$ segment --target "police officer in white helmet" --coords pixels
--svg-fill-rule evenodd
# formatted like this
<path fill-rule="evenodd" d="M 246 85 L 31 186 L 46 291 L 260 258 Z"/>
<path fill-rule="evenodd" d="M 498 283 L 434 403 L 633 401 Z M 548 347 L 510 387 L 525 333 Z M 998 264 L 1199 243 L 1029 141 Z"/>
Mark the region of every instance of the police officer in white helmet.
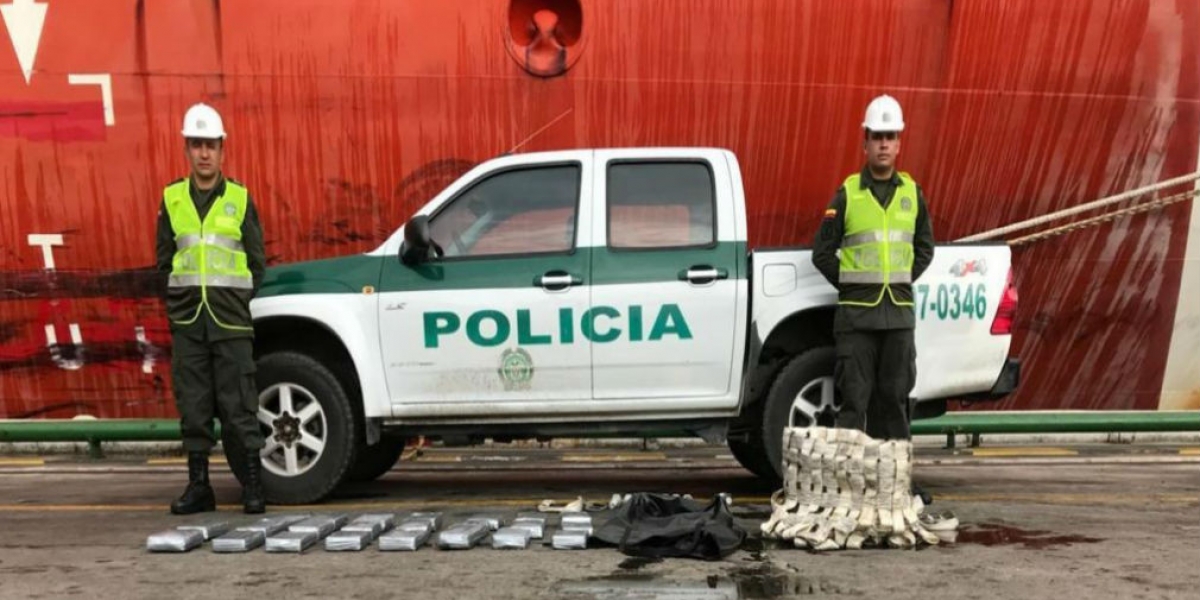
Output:
<path fill-rule="evenodd" d="M 910 394 L 916 379 L 914 332 L 913 284 L 929 266 L 934 256 L 934 238 L 923 191 L 908 174 L 895 169 L 905 123 L 899 102 L 891 96 L 881 95 L 869 103 L 862 126 L 865 163 L 861 170 L 846 179 L 827 208 L 815 241 L 812 258 L 815 267 L 840 291 L 834 326 L 837 359 L 835 375 L 842 402 L 836 426 L 862 430 L 877 439 L 909 439 L 911 415 Z"/>
<path fill-rule="evenodd" d="M 172 380 L 188 464 L 189 483 L 183 495 L 171 504 L 172 514 L 188 514 L 215 510 L 215 499 L 208 477 L 209 454 L 216 441 L 213 420 L 218 417 L 240 447 L 225 449 L 231 460 L 245 460 L 243 500 L 245 513 L 262 513 L 265 509 L 259 452 L 265 442 L 257 421 L 258 400 L 253 353 L 253 327 L 249 304 L 261 284 L 265 270 L 263 234 L 254 204 L 245 186 L 223 174 L 226 133 L 219 112 L 204 104 L 196 104 L 187 111 L 183 124 L 184 152 L 190 166 L 190 175 L 173 182 L 165 187 L 158 219 L 157 246 L 157 269 L 166 283 L 164 296 L 172 333 Z"/>

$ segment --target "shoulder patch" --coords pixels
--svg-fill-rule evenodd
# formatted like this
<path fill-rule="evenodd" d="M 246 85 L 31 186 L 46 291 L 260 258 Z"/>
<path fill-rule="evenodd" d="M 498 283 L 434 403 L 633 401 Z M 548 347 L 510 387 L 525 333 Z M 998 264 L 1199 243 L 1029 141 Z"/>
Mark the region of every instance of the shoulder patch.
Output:
<path fill-rule="evenodd" d="M 824 219 L 828 219 L 837 218 L 838 210 L 831 208 L 825 210 L 824 215 Z"/>

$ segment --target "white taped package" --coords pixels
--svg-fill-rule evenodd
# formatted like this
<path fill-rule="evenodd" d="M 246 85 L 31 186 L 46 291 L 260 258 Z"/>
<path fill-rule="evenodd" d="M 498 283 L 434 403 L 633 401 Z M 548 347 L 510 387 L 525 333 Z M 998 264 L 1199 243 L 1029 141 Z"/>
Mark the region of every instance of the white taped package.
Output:
<path fill-rule="evenodd" d="M 434 528 L 429 520 L 404 520 L 399 523 L 393 531 L 424 532 L 432 532 Z"/>
<path fill-rule="evenodd" d="M 279 552 L 300 553 L 317 543 L 320 539 L 319 534 L 311 531 L 286 531 L 267 538 L 265 546 L 266 552 Z"/>
<path fill-rule="evenodd" d="M 339 528 L 346 524 L 348 518 L 344 515 L 334 515 L 330 516 L 314 516 L 295 523 L 288 527 L 288 531 L 293 532 L 305 532 L 317 534 L 319 538 L 324 538 Z"/>
<path fill-rule="evenodd" d="M 390 530 L 394 527 L 395 521 L 393 515 L 361 515 L 342 527 L 341 531 L 346 532 L 370 532 L 372 540 L 377 537 L 382 533 Z"/>
<path fill-rule="evenodd" d="M 429 522 L 431 530 L 435 531 L 441 527 L 443 523 L 443 515 L 439 512 L 415 512 L 404 518 L 404 522 L 411 522 L 420 521 Z"/>
<path fill-rule="evenodd" d="M 172 529 L 152 534 L 147 538 L 146 547 L 149 552 L 187 552 L 202 545 L 205 540 L 204 535 L 201 531 Z"/>
<path fill-rule="evenodd" d="M 266 536 L 270 536 L 285 530 L 289 526 L 305 519 L 308 515 L 280 515 L 260 519 L 260 520 L 248 525 L 238 527 L 237 530 L 242 531 L 261 531 Z"/>
<path fill-rule="evenodd" d="M 354 519 L 354 521 L 372 521 L 380 523 L 383 531 L 390 531 L 395 525 L 396 519 L 394 514 L 381 513 L 379 514 L 363 514 Z"/>
<path fill-rule="evenodd" d="M 433 534 L 432 529 L 428 522 L 420 522 L 424 529 L 404 529 L 399 527 L 388 533 L 380 536 L 378 540 L 378 546 L 380 551 L 415 551 L 426 544 Z"/>
<path fill-rule="evenodd" d="M 383 523 L 378 521 L 360 521 L 356 520 L 350 522 L 339 530 L 339 533 L 364 533 L 368 534 L 370 539 L 374 539 L 380 535 L 384 530 Z"/>
<path fill-rule="evenodd" d="M 520 528 L 509 526 L 500 529 L 492 533 L 492 547 L 495 549 L 527 549 L 531 538 L 531 532 L 527 529 Z"/>
<path fill-rule="evenodd" d="M 439 549 L 468 549 L 473 547 L 485 538 L 489 531 L 489 525 L 484 522 L 470 520 L 450 527 L 437 534 L 436 544 Z"/>
<path fill-rule="evenodd" d="M 586 531 L 577 529 L 572 529 L 568 530 L 564 529 L 555 532 L 551 538 L 553 548 L 560 550 L 583 549 L 587 549 L 587 539 L 590 534 Z"/>
<path fill-rule="evenodd" d="M 560 528 L 568 530 L 586 530 L 590 531 L 592 527 L 592 517 L 590 514 L 578 513 L 573 513 L 569 514 L 564 514 L 561 518 L 561 523 Z"/>
<path fill-rule="evenodd" d="M 509 528 L 522 529 L 528 531 L 532 539 L 542 539 L 544 535 L 545 524 L 545 520 L 537 520 L 518 518 L 509 525 Z"/>
<path fill-rule="evenodd" d="M 324 547 L 326 551 L 360 551 L 370 544 L 375 537 L 370 531 L 347 531 L 343 530 L 331 534 L 325 538 Z"/>
<path fill-rule="evenodd" d="M 499 517 L 484 515 L 470 516 L 463 522 L 471 521 L 480 522 L 486 524 L 489 530 L 493 532 L 497 530 L 503 525 L 502 521 Z"/>
<path fill-rule="evenodd" d="M 574 513 L 572 514 L 564 514 L 561 519 L 560 530 L 581 532 L 590 536 L 593 532 L 592 518 L 591 514 Z"/>
<path fill-rule="evenodd" d="M 204 540 L 207 541 L 220 536 L 226 533 L 232 529 L 231 524 L 225 520 L 192 525 L 180 525 L 175 528 L 182 531 L 199 531 L 204 536 Z"/>
<path fill-rule="evenodd" d="M 772 495 L 773 514 L 761 529 L 767 538 L 791 540 L 796 546 L 820 551 L 846 548 L 857 549 L 866 545 L 911 548 L 919 543 L 936 544 L 940 539 L 930 531 L 931 518 L 921 519 L 923 504 L 911 494 L 912 444 L 907 441 L 877 441 L 859 430 L 812 427 L 785 429 L 783 439 L 783 488 Z M 957 526 L 957 521 L 943 523 L 939 517 L 938 527 Z"/>
<path fill-rule="evenodd" d="M 218 553 L 240 553 L 250 551 L 264 544 L 266 536 L 262 531 L 236 529 L 212 540 L 212 551 Z"/>

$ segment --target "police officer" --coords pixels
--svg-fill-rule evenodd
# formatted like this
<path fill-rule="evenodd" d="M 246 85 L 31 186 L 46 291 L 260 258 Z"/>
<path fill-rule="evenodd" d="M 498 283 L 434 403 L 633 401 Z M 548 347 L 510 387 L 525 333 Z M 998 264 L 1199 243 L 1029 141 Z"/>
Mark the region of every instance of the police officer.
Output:
<path fill-rule="evenodd" d="M 910 431 L 909 395 L 916 377 L 912 282 L 921 277 L 934 256 L 934 238 L 922 190 L 907 173 L 897 171 L 895 165 L 900 149 L 900 135 L 905 125 L 898 100 L 884 94 L 874 99 L 867 108 L 863 125 L 866 162 L 861 172 L 848 176 L 825 212 L 813 249 L 812 262 L 840 294 L 834 322 L 837 361 L 835 375 L 842 401 L 837 427 L 860 429 L 876 439 L 909 439 Z"/>
<path fill-rule="evenodd" d="M 191 168 L 190 177 L 177 180 L 165 188 L 157 226 L 157 268 L 166 281 L 166 305 L 172 333 L 172 376 L 184 447 L 188 454 L 188 485 L 183 495 L 170 505 L 173 514 L 188 514 L 215 510 L 215 497 L 208 478 L 209 453 L 216 442 L 213 419 L 220 418 L 223 427 L 232 429 L 243 450 L 246 474 L 243 500 L 245 513 L 262 513 L 265 509 L 259 452 L 265 442 L 257 420 L 258 403 L 252 343 L 253 331 L 249 303 L 261 284 L 265 268 L 265 253 L 260 222 L 246 187 L 222 174 L 225 133 L 221 117 L 211 106 L 196 104 L 187 111 L 183 125 L 184 149 Z"/>

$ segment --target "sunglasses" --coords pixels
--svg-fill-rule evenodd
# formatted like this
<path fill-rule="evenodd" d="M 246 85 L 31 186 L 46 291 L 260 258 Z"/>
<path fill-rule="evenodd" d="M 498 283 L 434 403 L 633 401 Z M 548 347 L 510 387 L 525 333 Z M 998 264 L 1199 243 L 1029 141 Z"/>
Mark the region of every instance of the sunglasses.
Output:
<path fill-rule="evenodd" d="M 880 132 L 872 131 L 869 135 L 870 139 L 874 141 L 880 141 L 885 140 L 892 141 L 897 140 L 899 136 L 898 132 Z"/>

